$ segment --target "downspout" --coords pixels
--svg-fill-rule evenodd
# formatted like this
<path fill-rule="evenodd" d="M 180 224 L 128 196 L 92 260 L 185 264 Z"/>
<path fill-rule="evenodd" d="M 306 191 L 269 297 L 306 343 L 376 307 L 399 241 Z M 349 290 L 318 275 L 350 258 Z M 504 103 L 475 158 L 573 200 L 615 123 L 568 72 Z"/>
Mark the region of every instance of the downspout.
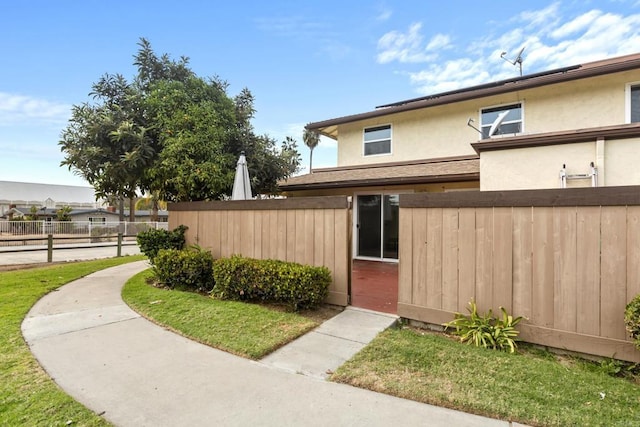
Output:
<path fill-rule="evenodd" d="M 598 178 L 598 186 L 605 186 L 605 137 L 598 137 L 596 141 L 596 163 Z"/>

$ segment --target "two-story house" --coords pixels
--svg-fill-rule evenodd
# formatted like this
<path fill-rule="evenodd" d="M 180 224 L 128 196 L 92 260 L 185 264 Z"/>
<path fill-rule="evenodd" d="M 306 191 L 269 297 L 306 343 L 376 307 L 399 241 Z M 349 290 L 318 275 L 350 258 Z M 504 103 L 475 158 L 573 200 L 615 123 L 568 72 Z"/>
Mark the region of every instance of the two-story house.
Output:
<path fill-rule="evenodd" d="M 288 196 L 346 195 L 353 196 L 353 257 L 359 259 L 395 261 L 398 257 L 398 195 L 407 192 L 436 192 L 466 190 L 496 190 L 539 189 L 582 186 L 640 185 L 640 53 L 615 58 L 556 69 L 515 78 L 379 106 L 373 111 L 311 123 L 307 127 L 337 141 L 337 168 L 314 169 L 310 174 L 290 178 L 280 186 Z"/>

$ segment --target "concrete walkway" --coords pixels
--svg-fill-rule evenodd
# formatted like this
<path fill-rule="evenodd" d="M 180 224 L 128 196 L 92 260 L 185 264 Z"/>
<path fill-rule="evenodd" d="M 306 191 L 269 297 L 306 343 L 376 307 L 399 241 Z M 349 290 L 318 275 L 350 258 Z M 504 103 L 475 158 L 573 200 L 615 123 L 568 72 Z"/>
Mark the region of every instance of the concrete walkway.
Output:
<path fill-rule="evenodd" d="M 120 297 L 121 287 L 128 278 L 147 267 L 146 262 L 137 262 L 98 272 L 65 286 L 41 299 L 32 309 L 23 322 L 23 334 L 36 358 L 52 378 L 71 396 L 118 426 L 209 426 L 214 425 L 237 426 L 255 425 L 362 426 L 420 425 L 441 426 L 509 426 L 508 422 L 493 420 L 321 380 L 313 376 L 297 375 L 269 366 L 269 362 L 253 362 L 194 342 L 154 325 L 129 309 Z M 326 345 L 333 347 L 349 346 L 347 339 Z M 350 328 L 349 323 L 339 327 Z"/>

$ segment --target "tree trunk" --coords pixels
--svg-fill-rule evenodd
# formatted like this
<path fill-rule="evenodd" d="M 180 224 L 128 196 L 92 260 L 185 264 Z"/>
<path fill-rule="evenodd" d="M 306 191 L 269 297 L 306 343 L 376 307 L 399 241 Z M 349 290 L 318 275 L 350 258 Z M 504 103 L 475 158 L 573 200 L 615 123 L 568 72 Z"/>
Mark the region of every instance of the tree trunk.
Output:
<path fill-rule="evenodd" d="M 151 221 L 157 222 L 158 220 L 158 212 L 159 208 L 158 197 L 154 194 L 151 195 L 152 204 Z"/>
<path fill-rule="evenodd" d="M 134 201 L 135 197 L 129 197 L 129 221 L 131 222 L 135 222 L 135 205 Z"/>
<path fill-rule="evenodd" d="M 122 222 L 124 221 L 124 199 L 125 198 L 121 197 L 118 199 L 119 207 L 119 221 Z"/>
<path fill-rule="evenodd" d="M 312 165 L 313 153 L 313 149 L 310 149 L 310 164 L 309 173 L 313 173 Z"/>

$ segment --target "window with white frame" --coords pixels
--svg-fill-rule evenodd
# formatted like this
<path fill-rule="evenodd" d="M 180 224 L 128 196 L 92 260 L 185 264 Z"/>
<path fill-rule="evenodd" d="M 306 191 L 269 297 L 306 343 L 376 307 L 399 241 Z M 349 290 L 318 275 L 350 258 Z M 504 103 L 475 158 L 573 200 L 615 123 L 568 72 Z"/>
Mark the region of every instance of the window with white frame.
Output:
<path fill-rule="evenodd" d="M 104 217 L 89 217 L 89 222 L 93 224 L 105 224 L 106 222 L 106 218 Z"/>
<path fill-rule="evenodd" d="M 481 111 L 481 123 L 482 139 L 486 139 L 498 135 L 517 134 L 522 132 L 523 115 L 522 114 L 522 104 L 519 103 L 483 109 Z"/>
<path fill-rule="evenodd" d="M 387 154 L 391 154 L 391 125 L 383 125 L 381 126 L 370 127 L 364 129 L 364 149 L 363 151 L 365 156 Z"/>
<path fill-rule="evenodd" d="M 627 102 L 626 109 L 627 113 L 626 122 L 629 123 L 636 123 L 640 122 L 640 83 L 628 84 L 626 93 L 627 97 Z"/>

